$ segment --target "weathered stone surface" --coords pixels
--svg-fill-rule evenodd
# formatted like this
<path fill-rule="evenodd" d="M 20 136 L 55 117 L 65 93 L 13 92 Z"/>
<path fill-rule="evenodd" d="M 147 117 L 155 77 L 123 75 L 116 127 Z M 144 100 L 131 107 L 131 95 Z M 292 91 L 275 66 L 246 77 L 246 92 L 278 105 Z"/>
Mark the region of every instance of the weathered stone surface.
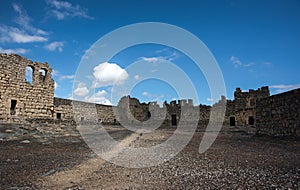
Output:
<path fill-rule="evenodd" d="M 288 135 L 299 136 L 300 134 L 300 89 L 296 89 L 291 91 L 276 95 L 272 96 L 268 98 L 261 99 L 257 101 L 256 112 L 256 126 L 259 134 L 265 134 L 275 136 L 284 136 Z"/>
<path fill-rule="evenodd" d="M 8 54 L 0 54 L 0 120 L 15 122 L 20 122 L 27 118 L 51 118 L 52 116 L 53 103 L 54 89 L 54 81 L 51 76 L 52 69 L 50 68 L 48 63 L 43 64 L 38 62 L 34 62 L 18 55 L 14 54 L 6 55 Z M 32 79 L 31 83 L 26 80 L 26 67 L 32 68 Z"/>
<path fill-rule="evenodd" d="M 70 100 L 54 97 L 54 81 L 51 75 L 52 70 L 47 62 L 44 64 L 32 61 L 15 54 L 0 54 L 0 122 L 20 123 L 51 124 L 66 124 L 72 126 L 76 123 L 89 122 L 102 124 L 119 125 L 122 120 L 131 125 L 135 122 L 138 124 L 149 120 L 153 121 L 153 125 L 162 120 L 162 126 L 177 126 L 182 120 L 185 126 L 190 126 L 198 122 L 198 129 L 204 130 L 212 117 L 217 120 L 225 116 L 220 112 L 212 112 L 213 108 L 217 110 L 226 102 L 226 109 L 224 126 L 243 127 L 245 131 L 252 133 L 258 133 L 272 135 L 299 135 L 299 130 L 300 126 L 299 121 L 299 89 L 270 97 L 269 87 L 263 87 L 256 90 L 243 91 L 238 87 L 234 93 L 234 100 L 228 100 L 224 97 L 218 102 L 212 106 L 201 105 L 193 105 L 193 100 L 174 100 L 169 103 L 165 102 L 161 108 L 156 102 L 142 103 L 137 99 L 127 96 L 122 98 L 117 107 Z M 31 83 L 26 80 L 26 68 L 28 66 L 33 70 Z"/>

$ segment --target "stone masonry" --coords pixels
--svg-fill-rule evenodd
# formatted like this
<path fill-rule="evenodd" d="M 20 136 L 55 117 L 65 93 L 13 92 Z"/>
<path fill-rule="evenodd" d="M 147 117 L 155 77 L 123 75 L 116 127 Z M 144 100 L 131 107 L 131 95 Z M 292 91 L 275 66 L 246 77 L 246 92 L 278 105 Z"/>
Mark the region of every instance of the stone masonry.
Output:
<path fill-rule="evenodd" d="M 261 134 L 265 134 L 273 136 L 289 136 L 291 135 L 296 136 L 300 136 L 300 89 L 296 89 L 291 91 L 276 95 L 270 96 L 270 97 L 257 100 L 256 113 L 256 124 L 257 132 Z"/>
<path fill-rule="evenodd" d="M 11 121 L 16 121 L 21 120 L 25 118 L 51 118 L 53 113 L 54 80 L 52 78 L 51 74 L 52 70 L 47 63 L 34 62 L 15 54 L 0 54 L 0 120 Z M 32 69 L 32 81 L 26 81 L 26 69 Z"/>
<path fill-rule="evenodd" d="M 156 102 L 142 103 L 137 99 L 127 96 L 122 98 L 117 106 L 111 106 L 75 101 L 54 97 L 54 81 L 51 75 L 52 70 L 48 63 L 44 63 L 34 62 L 18 55 L 14 54 L 0 54 L 0 122 L 20 123 L 31 122 L 44 122 L 65 123 L 72 124 L 80 122 L 96 122 L 104 124 L 120 125 L 119 121 L 124 119 L 130 124 L 137 120 L 137 123 L 146 121 L 151 118 L 155 122 L 163 119 L 162 126 L 177 126 L 181 119 L 185 121 L 185 126 L 195 122 L 193 118 L 199 118 L 198 123 L 199 128 L 204 129 L 208 124 L 213 108 L 217 108 L 222 105 L 226 104 L 226 111 L 225 115 L 224 126 L 238 127 L 246 129 L 250 127 L 254 129 L 256 134 L 264 134 L 276 136 L 281 135 L 295 135 L 299 136 L 300 123 L 299 121 L 300 105 L 299 101 L 300 89 L 295 90 L 272 96 L 271 97 L 268 87 L 262 87 L 256 90 L 243 91 L 238 87 L 234 93 L 234 100 L 228 100 L 224 97 L 217 103 L 211 106 L 201 105 L 193 105 L 193 100 L 182 100 L 165 102 L 161 108 Z M 28 75 L 27 70 L 32 70 L 31 77 L 31 81 L 27 79 Z M 190 112 L 183 112 L 184 108 L 189 108 Z M 224 115 L 216 113 L 219 117 L 223 117 Z"/>

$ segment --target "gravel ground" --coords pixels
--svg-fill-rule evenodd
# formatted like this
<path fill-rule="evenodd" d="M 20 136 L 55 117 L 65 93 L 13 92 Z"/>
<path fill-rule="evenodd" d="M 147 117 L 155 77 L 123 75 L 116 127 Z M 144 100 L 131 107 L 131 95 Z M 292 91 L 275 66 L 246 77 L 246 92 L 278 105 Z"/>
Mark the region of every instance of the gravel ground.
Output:
<path fill-rule="evenodd" d="M 211 148 L 203 154 L 198 153 L 199 144 L 203 133 L 197 132 L 187 147 L 172 159 L 157 166 L 145 168 L 124 168 L 105 161 L 95 155 L 83 141 L 57 141 L 46 144 L 32 141 L 28 143 L 18 141 L 0 142 L 0 164 L 1 189 L 126 189 L 300 189 L 300 139 L 284 139 L 265 137 L 253 137 L 239 133 L 221 133 Z M 172 134 L 172 130 L 158 130 L 154 133 L 139 135 L 129 144 L 134 147 L 147 147 L 164 141 Z M 131 134 L 123 131 L 119 135 L 115 130 L 114 134 L 116 139 L 121 140 Z"/>

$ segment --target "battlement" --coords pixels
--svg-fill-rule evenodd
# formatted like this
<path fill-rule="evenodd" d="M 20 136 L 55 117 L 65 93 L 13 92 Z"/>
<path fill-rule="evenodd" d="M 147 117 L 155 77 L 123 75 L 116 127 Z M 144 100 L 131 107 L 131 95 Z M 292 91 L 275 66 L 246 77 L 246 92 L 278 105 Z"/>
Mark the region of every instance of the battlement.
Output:
<path fill-rule="evenodd" d="M 165 100 L 162 109 L 157 102 L 142 103 L 136 98 L 125 96 L 121 98 L 118 104 L 118 109 L 119 113 L 114 112 L 115 106 L 109 106 L 84 102 L 68 100 L 59 98 L 54 98 L 54 81 L 51 74 L 52 70 L 47 62 L 46 63 L 34 62 L 18 55 L 14 54 L 6 54 L 0 53 L 0 120 L 12 122 L 30 120 L 36 120 L 40 119 L 45 120 L 72 121 L 80 122 L 87 121 L 95 121 L 108 124 L 117 124 L 122 120 L 132 124 L 135 122 L 139 125 L 143 122 L 152 118 L 151 122 L 154 121 L 163 120 L 163 125 L 168 126 L 176 126 L 183 117 L 186 122 L 194 122 L 195 118 L 199 118 L 198 125 L 203 127 L 207 126 L 211 113 L 218 117 L 223 117 L 223 113 L 218 113 L 226 104 L 225 122 L 223 124 L 233 126 L 251 126 L 253 129 L 256 125 L 258 131 L 268 134 L 283 134 L 299 134 L 299 107 L 299 89 L 270 97 L 269 87 L 264 86 L 255 90 L 242 91 L 240 88 L 236 88 L 234 95 L 234 100 L 227 100 L 225 96 L 220 97 L 220 100 L 211 106 L 201 105 L 193 105 L 193 99 L 172 100 L 168 104 Z"/>

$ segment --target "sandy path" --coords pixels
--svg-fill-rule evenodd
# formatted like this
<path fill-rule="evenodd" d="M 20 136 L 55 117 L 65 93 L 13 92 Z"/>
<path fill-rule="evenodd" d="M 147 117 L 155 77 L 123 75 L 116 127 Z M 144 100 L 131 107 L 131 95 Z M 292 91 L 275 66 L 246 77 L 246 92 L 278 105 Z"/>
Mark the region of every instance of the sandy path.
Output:
<path fill-rule="evenodd" d="M 81 183 L 82 182 L 89 178 L 94 172 L 98 170 L 98 168 L 106 162 L 106 161 L 102 159 L 98 156 L 94 157 L 96 158 L 92 158 L 79 165 L 76 166 L 68 170 L 64 170 L 53 174 L 54 175 L 47 176 L 42 179 L 42 184 L 41 186 L 45 189 L 63 189 L 67 187 L 71 187 Z M 140 134 L 134 133 L 124 139 L 119 143 L 111 150 L 107 153 L 109 156 L 113 158 L 113 157 L 118 155 L 123 149 L 127 147 L 135 140 L 136 140 L 139 135 Z"/>

